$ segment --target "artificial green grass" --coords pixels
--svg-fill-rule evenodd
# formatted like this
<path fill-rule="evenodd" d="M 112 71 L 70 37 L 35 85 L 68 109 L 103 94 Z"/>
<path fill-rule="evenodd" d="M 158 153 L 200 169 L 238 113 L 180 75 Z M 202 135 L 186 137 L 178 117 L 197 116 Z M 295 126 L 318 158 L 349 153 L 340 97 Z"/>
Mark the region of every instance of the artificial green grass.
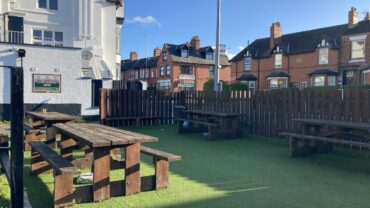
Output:
<path fill-rule="evenodd" d="M 242 207 L 252 208 L 269 207 L 331 208 L 344 207 L 370 207 L 370 163 L 366 153 L 361 153 L 349 150 L 337 149 L 334 153 L 294 159 L 288 157 L 288 144 L 285 140 L 252 136 L 238 139 L 209 142 L 206 137 L 199 134 L 181 135 L 177 134 L 175 126 L 154 126 L 141 128 L 128 128 L 130 130 L 159 137 L 159 142 L 146 145 L 183 156 L 183 160 L 171 164 L 170 187 L 166 190 L 147 192 L 132 196 L 113 198 L 104 202 L 76 205 L 75 207 L 97 208 L 104 207 L 133 207 L 137 208 L 148 207 L 178 208 L 187 207 L 193 208 L 202 207 L 231 207 L 235 208 Z M 53 175 L 30 176 L 28 173 L 29 169 L 29 154 L 26 154 L 25 181 L 27 191 L 33 207 L 52 207 Z M 7 206 L 9 194 L 5 184 L 5 179 L 2 175 L 0 183 L 0 207 Z M 142 175 L 149 175 L 154 173 L 150 157 L 143 156 Z M 113 180 L 119 180 L 123 178 L 123 171 L 116 171 L 111 174 Z"/>

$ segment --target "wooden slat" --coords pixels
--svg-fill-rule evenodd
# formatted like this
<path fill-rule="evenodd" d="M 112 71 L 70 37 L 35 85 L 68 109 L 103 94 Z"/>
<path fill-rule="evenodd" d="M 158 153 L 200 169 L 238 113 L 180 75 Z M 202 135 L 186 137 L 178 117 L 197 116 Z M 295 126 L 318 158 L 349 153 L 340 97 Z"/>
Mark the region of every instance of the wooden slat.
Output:
<path fill-rule="evenodd" d="M 177 161 L 182 159 L 182 157 L 180 156 L 165 152 L 158 150 L 143 146 L 141 146 L 141 152 L 148 155 L 153 156 L 155 158 L 156 158 L 168 161 Z"/>
<path fill-rule="evenodd" d="M 294 122 L 303 123 L 301 124 L 320 125 L 325 125 L 338 127 L 345 128 L 359 129 L 370 130 L 370 123 L 355 122 L 347 121 L 336 121 L 330 120 L 312 119 L 293 119 Z"/>
<path fill-rule="evenodd" d="M 111 141 L 106 140 L 89 133 L 82 133 L 78 130 L 72 129 L 68 126 L 65 124 L 54 124 L 53 127 L 59 132 L 66 135 L 78 140 L 81 142 L 86 144 L 90 146 L 91 147 L 98 147 L 109 146 L 111 145 Z"/>
<path fill-rule="evenodd" d="M 39 141 L 32 141 L 34 142 L 30 142 L 31 147 L 35 150 L 34 151 L 38 152 L 43 159 L 48 162 L 50 166 L 57 170 L 60 173 L 76 173 L 78 172 L 78 168 L 74 167 L 70 162 L 62 157 L 51 148 L 43 142 Z"/>
<path fill-rule="evenodd" d="M 47 113 L 39 112 L 26 112 L 26 115 L 32 116 L 32 117 L 43 120 L 48 121 L 72 121 L 77 119 L 79 117 L 68 115 L 69 114 L 64 114 L 56 112 L 45 112 Z"/>

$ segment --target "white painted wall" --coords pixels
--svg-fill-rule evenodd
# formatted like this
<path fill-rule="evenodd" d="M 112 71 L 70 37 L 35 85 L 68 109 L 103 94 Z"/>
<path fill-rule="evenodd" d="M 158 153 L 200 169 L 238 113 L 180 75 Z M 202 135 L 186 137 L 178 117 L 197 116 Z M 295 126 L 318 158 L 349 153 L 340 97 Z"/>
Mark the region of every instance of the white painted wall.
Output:
<path fill-rule="evenodd" d="M 39 104 L 43 103 L 56 104 L 81 104 L 81 114 L 85 116 L 98 114 L 98 109 L 91 109 L 91 79 L 80 79 L 81 75 L 81 49 L 54 48 L 38 46 L 22 46 L 16 47 L 16 49 L 22 48 L 25 49 L 27 53 L 25 58 L 23 59 L 24 71 L 24 97 L 25 103 L 32 104 Z M 32 93 L 32 74 L 38 74 L 61 74 L 62 78 L 61 93 Z M 20 66 L 20 60 L 15 52 L 9 52 L 14 47 L 7 44 L 0 44 L 0 65 Z M 0 69 L 0 80 L 4 80 L 0 85 L 0 103 L 10 104 L 10 77 L 9 70 Z M 35 72 L 30 71 L 30 68 L 36 68 Z M 55 72 L 56 68 L 60 72 Z"/>
<path fill-rule="evenodd" d="M 96 63 L 90 66 L 102 71 L 103 78 L 107 78 L 108 74 L 113 75 L 113 79 L 119 79 L 119 68 L 120 60 L 117 60 L 116 45 L 119 44 L 115 36 L 120 34 L 120 30 L 116 30 L 116 18 L 122 16 L 123 18 L 123 8 L 116 9 L 116 5 L 105 0 L 59 0 L 57 11 L 53 10 L 43 9 L 37 7 L 37 0 L 12 0 L 11 3 L 7 0 L 1 0 L 0 7 L 0 40 L 4 40 L 2 15 L 9 11 L 9 15 L 20 16 L 24 16 L 24 21 L 25 43 L 33 44 L 32 29 L 38 29 L 52 31 L 63 32 L 64 36 L 64 46 L 83 48 L 92 52 Z"/>

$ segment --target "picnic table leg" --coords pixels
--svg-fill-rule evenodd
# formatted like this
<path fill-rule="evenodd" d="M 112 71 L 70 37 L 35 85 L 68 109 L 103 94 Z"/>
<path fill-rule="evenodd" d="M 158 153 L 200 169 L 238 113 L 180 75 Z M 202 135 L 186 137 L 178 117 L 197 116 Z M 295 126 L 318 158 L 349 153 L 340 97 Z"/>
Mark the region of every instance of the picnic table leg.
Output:
<path fill-rule="evenodd" d="M 63 173 L 59 173 L 56 171 L 54 171 L 54 207 L 63 207 L 70 206 L 75 204 L 75 200 L 73 182 L 73 174 Z"/>
<path fill-rule="evenodd" d="M 155 186 L 156 186 L 156 190 L 167 188 L 168 188 L 169 174 L 169 161 L 154 158 L 155 170 L 156 181 Z"/>
<path fill-rule="evenodd" d="M 34 132 L 26 132 L 25 135 L 24 144 L 25 142 L 24 147 L 24 151 L 31 151 L 31 145 L 30 147 L 29 142 L 37 140 L 36 139 L 36 133 Z"/>
<path fill-rule="evenodd" d="M 138 144 L 132 144 L 126 147 L 125 154 L 125 196 L 134 194 L 139 193 L 141 192 L 141 188 L 140 169 L 140 143 L 136 143 Z"/>
<path fill-rule="evenodd" d="M 51 140 L 55 139 L 55 142 L 49 143 L 49 146 L 54 149 L 56 148 L 56 129 L 50 125 L 48 123 L 48 126 L 46 130 L 46 136 L 47 140 Z"/>
<path fill-rule="evenodd" d="M 31 148 L 31 175 L 37 175 L 43 173 L 47 173 L 52 171 L 52 169 L 47 162 L 42 159 L 39 153 L 33 150 L 33 148 Z"/>
<path fill-rule="evenodd" d="M 297 157 L 298 143 L 297 139 L 293 138 L 295 137 L 289 136 L 290 150 L 290 157 Z"/>
<path fill-rule="evenodd" d="M 93 165 L 93 198 L 94 202 L 105 200 L 110 198 L 110 148 L 108 147 L 98 147 L 93 149 L 94 160 Z"/>
<path fill-rule="evenodd" d="M 74 160 L 73 159 L 73 151 L 76 144 L 77 144 L 76 141 L 69 137 L 64 135 L 62 135 L 61 138 L 61 146 L 60 144 L 61 149 L 61 153 L 62 157 L 70 161 Z"/>

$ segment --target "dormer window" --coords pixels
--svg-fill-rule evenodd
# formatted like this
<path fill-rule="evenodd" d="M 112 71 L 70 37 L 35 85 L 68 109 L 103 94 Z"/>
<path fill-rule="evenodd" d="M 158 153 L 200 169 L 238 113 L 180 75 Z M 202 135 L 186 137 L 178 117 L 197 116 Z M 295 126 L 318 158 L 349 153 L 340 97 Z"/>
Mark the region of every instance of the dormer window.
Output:
<path fill-rule="evenodd" d="M 328 64 L 329 62 L 329 48 L 327 47 L 323 48 L 320 48 L 319 51 L 319 64 L 321 65 Z"/>
<path fill-rule="evenodd" d="M 168 57 L 168 53 L 166 52 L 164 52 L 163 55 L 163 61 L 167 61 Z"/>
<path fill-rule="evenodd" d="M 282 55 L 280 52 L 279 54 L 275 54 L 275 60 L 274 67 L 277 69 L 282 68 Z"/>
<path fill-rule="evenodd" d="M 182 49 L 181 52 L 181 57 L 184 58 L 188 58 L 189 56 L 189 51 L 185 49 Z"/>
<path fill-rule="evenodd" d="M 209 60 L 213 60 L 213 52 L 212 51 L 208 51 L 207 53 L 206 51 L 206 59 Z"/>

